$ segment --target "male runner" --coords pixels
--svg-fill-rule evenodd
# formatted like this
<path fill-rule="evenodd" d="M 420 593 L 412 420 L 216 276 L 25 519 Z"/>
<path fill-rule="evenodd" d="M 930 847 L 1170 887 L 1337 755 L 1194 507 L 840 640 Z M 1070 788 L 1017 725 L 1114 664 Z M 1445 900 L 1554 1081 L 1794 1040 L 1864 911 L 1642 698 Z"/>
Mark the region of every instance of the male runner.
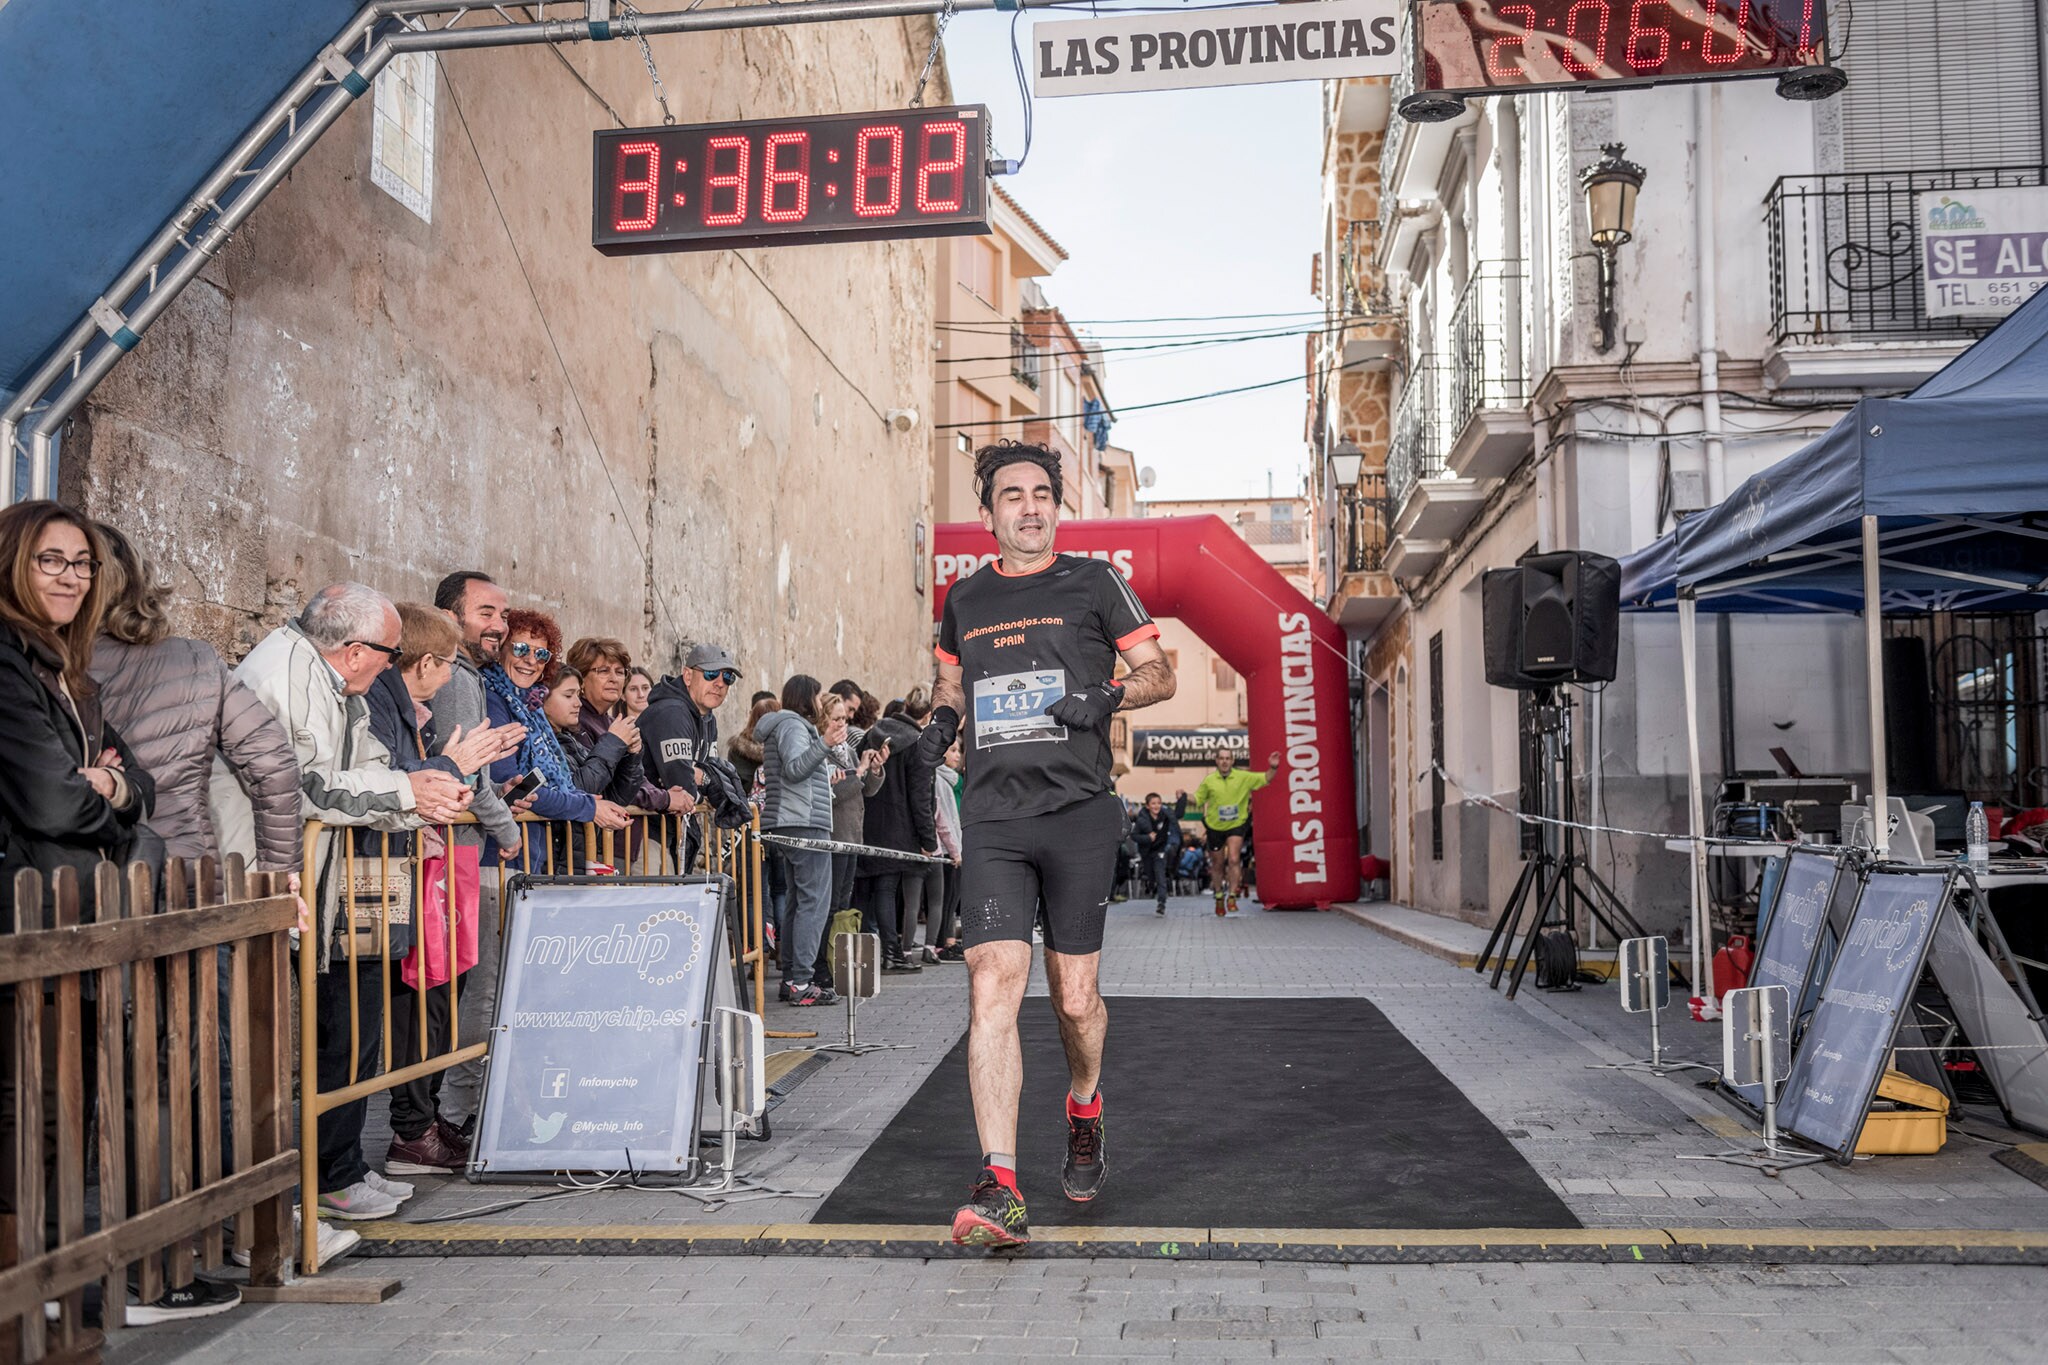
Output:
<path fill-rule="evenodd" d="M 1015 1136 L 1023 1067 L 1016 1020 L 1029 976 L 1033 923 L 1043 905 L 1046 977 L 1071 1075 L 1063 1190 L 1072 1201 L 1088 1202 L 1100 1192 L 1104 1174 L 1102 1101 L 1098 1088 L 1107 1018 L 1098 987 L 1099 957 L 1122 823 L 1119 799 L 1110 787 L 1109 717 L 1114 713 L 1171 697 L 1175 681 L 1152 622 L 1120 575 L 1105 561 L 1057 554 L 1053 547 L 1063 492 L 1059 457 L 1044 447 L 1004 442 L 978 451 L 974 470 L 983 523 L 996 540 L 1002 556 L 953 587 L 946 601 L 937 650 L 936 709 L 920 740 L 928 761 L 937 760 L 960 733 L 963 758 L 961 916 L 970 987 L 969 1077 L 984 1166 L 968 1202 L 954 1215 L 953 1238 L 958 1243 L 1001 1248 L 1029 1241 L 1026 1208 L 1017 1184 Z M 1112 677 L 1119 654 L 1130 669 L 1120 683 Z"/>
<path fill-rule="evenodd" d="M 1242 873 L 1241 859 L 1251 794 L 1265 786 L 1279 771 L 1282 756 L 1277 751 L 1271 754 L 1266 772 L 1234 771 L 1234 755 L 1226 750 L 1217 752 L 1214 772 L 1205 776 L 1194 793 L 1192 804 L 1199 810 L 1205 827 L 1216 916 L 1237 912 Z"/>

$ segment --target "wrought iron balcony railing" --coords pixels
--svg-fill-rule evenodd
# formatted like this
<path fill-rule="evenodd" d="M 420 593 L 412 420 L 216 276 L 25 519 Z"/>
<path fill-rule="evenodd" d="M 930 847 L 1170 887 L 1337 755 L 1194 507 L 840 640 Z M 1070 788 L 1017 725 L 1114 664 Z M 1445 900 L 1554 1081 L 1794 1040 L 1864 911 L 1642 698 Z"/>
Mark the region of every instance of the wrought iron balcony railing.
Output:
<path fill-rule="evenodd" d="M 1919 194 L 2044 185 L 2044 167 L 2018 166 L 1781 177 L 1765 200 L 1770 257 L 1774 340 L 1781 344 L 1871 340 L 1969 339 L 1987 332 L 1998 319 L 1927 316 L 1918 205 Z"/>
<path fill-rule="evenodd" d="M 1527 381 L 1524 373 L 1523 304 L 1527 266 L 1519 260 L 1480 261 L 1457 301 L 1450 324 L 1448 416 L 1453 437 L 1481 409 L 1521 408 L 1527 401 Z"/>
<path fill-rule="evenodd" d="M 1420 480 L 1445 474 L 1446 441 L 1443 418 L 1443 369 L 1435 352 L 1418 356 L 1416 365 L 1408 376 L 1397 405 L 1386 465 L 1386 485 L 1389 504 L 1396 514 Z"/>
<path fill-rule="evenodd" d="M 1032 343 L 1023 328 L 1012 327 L 1011 334 L 1012 378 L 1035 391 L 1040 387 L 1043 363 L 1043 350 Z"/>
<path fill-rule="evenodd" d="M 1364 471 L 1357 485 L 1339 489 L 1337 506 L 1339 547 L 1343 573 L 1379 573 L 1384 568 L 1391 511 L 1386 494 L 1387 481 L 1385 471 Z"/>

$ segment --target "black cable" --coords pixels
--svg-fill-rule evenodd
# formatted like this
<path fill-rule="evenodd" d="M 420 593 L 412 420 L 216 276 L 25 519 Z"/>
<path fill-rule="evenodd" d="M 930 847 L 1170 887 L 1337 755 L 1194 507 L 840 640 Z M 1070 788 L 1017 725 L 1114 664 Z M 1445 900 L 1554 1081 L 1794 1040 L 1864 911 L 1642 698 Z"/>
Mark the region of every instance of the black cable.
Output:
<path fill-rule="evenodd" d="M 450 91 L 450 100 L 485 184 L 516 265 L 528 289 L 539 320 L 603 474 L 621 513 L 622 524 L 645 568 L 650 586 L 656 581 L 650 553 L 641 543 L 632 515 L 610 469 L 599 440 L 533 282 L 466 119 L 452 75 L 445 62 L 438 64 Z M 684 637 L 663 595 L 656 590 L 653 594 L 677 639 Z"/>
<path fill-rule="evenodd" d="M 1184 340 L 1148 342 L 1126 346 L 1101 346 L 1059 351 L 1039 350 L 1039 360 L 1086 359 L 1092 356 L 1130 352 L 1162 351 L 1209 346 L 1232 345 L 1265 340 L 1282 340 L 1300 336 L 1326 335 L 1346 330 L 1350 324 L 1338 324 L 1333 326 L 1268 332 L 1257 331 L 1196 337 Z M 941 365 L 1011 361 L 1017 358 L 1019 352 L 968 357 L 941 358 L 934 362 Z"/>
<path fill-rule="evenodd" d="M 1120 414 L 1203 401 L 1209 399 L 1303 382 L 1310 376 L 1305 372 L 1269 381 L 1146 403 L 1126 405 L 1118 410 Z M 1086 417 L 1089 413 L 1075 412 L 1063 414 L 1030 414 L 1013 418 L 1002 418 L 990 421 L 936 424 L 936 430 L 978 429 L 1027 424 L 1037 422 L 1055 422 Z M 1376 362 L 1362 359 L 1335 367 L 1333 373 Z"/>

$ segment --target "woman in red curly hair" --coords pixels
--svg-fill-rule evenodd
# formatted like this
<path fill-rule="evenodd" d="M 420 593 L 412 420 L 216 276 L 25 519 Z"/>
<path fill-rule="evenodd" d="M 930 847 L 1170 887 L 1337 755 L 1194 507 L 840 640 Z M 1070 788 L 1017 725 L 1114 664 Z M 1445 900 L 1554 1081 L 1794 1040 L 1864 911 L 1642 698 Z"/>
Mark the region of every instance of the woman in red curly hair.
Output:
<path fill-rule="evenodd" d="M 624 808 L 611 801 L 581 791 L 541 706 L 548 688 L 562 667 L 562 632 L 548 613 L 513 608 L 505 614 L 506 638 L 498 660 L 480 669 L 491 724 L 516 723 L 526 726 L 526 737 L 517 751 L 491 766 L 490 778 L 505 787 L 530 771 L 539 771 L 544 783 L 534 794 L 531 811 L 542 819 L 568 823 L 596 823 L 600 828 L 619 829 L 629 824 Z"/>

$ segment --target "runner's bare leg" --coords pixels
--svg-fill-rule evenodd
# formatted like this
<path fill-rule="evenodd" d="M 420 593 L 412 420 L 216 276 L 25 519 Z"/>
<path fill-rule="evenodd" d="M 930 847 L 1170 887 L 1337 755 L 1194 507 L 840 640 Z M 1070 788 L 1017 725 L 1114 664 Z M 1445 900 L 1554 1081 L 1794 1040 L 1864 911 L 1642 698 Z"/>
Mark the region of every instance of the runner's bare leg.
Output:
<path fill-rule="evenodd" d="M 1048 950 L 1045 954 L 1047 981 L 1069 1067 L 1072 1093 L 1079 1096 L 1094 1095 L 1100 1076 L 1107 1024 L 1106 1005 L 1099 992 L 1099 952 L 1082 955 L 1061 954 Z"/>
<path fill-rule="evenodd" d="M 1030 974 L 1031 945 L 1021 941 L 996 941 L 967 948 L 965 959 L 969 969 L 971 1017 L 968 1054 L 971 1094 L 982 1153 L 1015 1153 L 1017 1117 L 1022 1085 L 1022 1063 L 1017 1018 Z"/>
<path fill-rule="evenodd" d="M 1231 835 L 1227 840 L 1225 857 L 1227 865 L 1228 889 L 1231 896 L 1236 897 L 1241 890 L 1243 837 L 1239 835 Z"/>

